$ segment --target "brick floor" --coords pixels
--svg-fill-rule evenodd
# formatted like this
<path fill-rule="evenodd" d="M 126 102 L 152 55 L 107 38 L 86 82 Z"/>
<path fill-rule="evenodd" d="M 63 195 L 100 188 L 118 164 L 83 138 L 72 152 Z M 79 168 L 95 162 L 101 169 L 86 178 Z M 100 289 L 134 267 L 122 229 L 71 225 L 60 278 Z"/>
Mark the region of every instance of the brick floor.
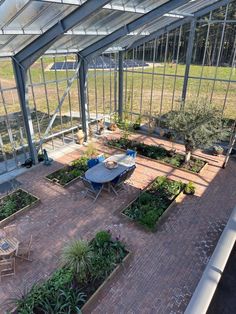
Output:
<path fill-rule="evenodd" d="M 59 264 L 59 258 L 61 250 L 67 242 L 74 238 L 85 238 L 90 239 L 99 229 L 110 228 L 116 236 L 120 234 L 132 252 L 132 257 L 127 265 L 113 280 L 109 282 L 101 295 L 89 312 L 98 314 L 103 313 L 151 314 L 158 313 L 183 313 L 209 259 L 232 210 L 236 203 L 236 162 L 232 160 L 224 171 L 220 167 L 224 158 L 197 153 L 209 161 L 208 167 L 200 174 L 191 174 L 178 169 L 139 157 L 137 159 L 137 168 L 127 186 L 127 191 L 121 193 L 122 198 L 117 198 L 113 195 L 103 194 L 94 205 L 90 199 L 84 198 L 82 184 L 78 181 L 66 189 L 52 184 L 44 179 L 45 175 L 78 157 L 82 153 L 79 149 L 57 160 L 50 168 L 40 165 L 17 178 L 25 189 L 40 197 L 41 204 L 18 218 L 14 222 L 19 240 L 25 241 L 32 233 L 34 242 L 32 263 L 17 261 L 17 274 L 14 278 L 10 277 L 4 278 L 0 284 L 0 297 L 2 308 L 0 313 L 4 313 L 4 305 L 6 300 L 30 288 L 34 282 L 48 277 Z M 197 188 L 196 195 L 183 198 L 182 202 L 178 204 L 161 220 L 156 233 L 146 232 L 120 215 L 120 211 L 136 196 L 140 188 L 144 187 L 158 175 L 167 175 L 172 178 L 195 182 Z M 153 138 L 148 138 L 142 135 L 136 135 L 139 139 L 149 143 L 160 143 L 168 147 L 168 142 Z M 99 144 L 99 150 L 114 154 L 114 150 Z M 178 150 L 183 150 L 182 145 L 176 144 Z"/>

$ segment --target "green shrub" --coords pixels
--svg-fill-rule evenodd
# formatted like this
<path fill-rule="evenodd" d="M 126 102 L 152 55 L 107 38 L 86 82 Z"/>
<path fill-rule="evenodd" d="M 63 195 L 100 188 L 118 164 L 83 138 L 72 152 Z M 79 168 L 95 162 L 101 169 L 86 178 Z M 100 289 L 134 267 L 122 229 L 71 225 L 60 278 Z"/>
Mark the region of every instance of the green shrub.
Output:
<path fill-rule="evenodd" d="M 190 181 L 189 183 L 185 185 L 184 192 L 187 194 L 194 194 L 195 192 L 195 187 L 193 183 L 193 182 Z"/>
<path fill-rule="evenodd" d="M 155 210 L 151 210 L 147 212 L 140 218 L 139 222 L 143 225 L 147 227 L 148 229 L 153 230 L 154 230 L 154 229 L 156 225 L 157 220 L 159 216 L 157 211 Z"/>
<path fill-rule="evenodd" d="M 78 240 L 73 241 L 71 244 L 64 248 L 62 255 L 62 263 L 66 265 L 73 270 L 79 282 L 84 282 L 88 277 L 90 272 L 91 266 L 91 262 L 93 255 L 92 250 L 88 243 L 86 241 Z"/>
<path fill-rule="evenodd" d="M 103 231 L 98 232 L 95 236 L 95 241 L 97 246 L 102 247 L 106 244 L 110 242 L 111 240 L 111 234 L 107 231 L 101 230 Z"/>

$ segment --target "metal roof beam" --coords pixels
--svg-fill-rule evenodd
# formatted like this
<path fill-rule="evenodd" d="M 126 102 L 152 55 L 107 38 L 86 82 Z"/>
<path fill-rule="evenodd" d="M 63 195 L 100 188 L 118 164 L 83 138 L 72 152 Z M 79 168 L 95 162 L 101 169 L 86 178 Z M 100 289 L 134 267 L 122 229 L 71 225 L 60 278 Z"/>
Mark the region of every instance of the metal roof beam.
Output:
<path fill-rule="evenodd" d="M 103 8 L 115 11 L 129 12 L 133 13 L 137 13 L 142 14 L 147 13 L 147 10 L 141 8 L 137 6 L 133 7 L 125 5 L 123 5 L 108 3 L 110 4 L 106 4 Z M 66 4 L 75 5 L 81 5 L 86 1 L 70 0 L 37 0 L 35 1 L 54 3 Z"/>
<path fill-rule="evenodd" d="M 205 8 L 201 9 L 194 13 L 195 18 L 196 17 L 200 17 L 203 16 L 207 14 L 211 11 L 215 11 L 213 10 L 220 8 L 218 7 L 224 6 L 228 4 L 234 0 L 220 0 L 222 1 L 217 1 L 217 2 L 207 6 Z"/>
<path fill-rule="evenodd" d="M 35 62 L 52 44 L 63 36 L 65 32 L 66 32 L 87 18 L 96 11 L 100 9 L 111 0 L 98 0 L 94 1 L 92 0 L 88 0 L 84 3 L 74 11 L 62 19 L 43 34 L 36 38 L 33 42 L 28 45 L 15 55 L 15 59 L 25 68 L 27 68 Z"/>
<path fill-rule="evenodd" d="M 102 53 L 108 47 L 113 43 L 124 36 L 149 23 L 153 20 L 164 15 L 166 13 L 172 11 L 182 5 L 186 4 L 190 0 L 173 0 L 165 3 L 138 18 L 131 22 L 121 27 L 109 35 L 98 41 L 86 48 L 79 52 L 84 57 L 91 57 L 92 55 Z"/>
<path fill-rule="evenodd" d="M 177 21 L 165 26 L 165 27 L 158 29 L 154 32 L 150 34 L 150 35 L 143 38 L 139 39 L 132 44 L 132 45 L 127 48 L 131 49 L 141 45 L 145 42 L 151 41 L 152 40 L 160 36 L 165 33 L 175 29 L 176 28 L 180 27 L 180 26 L 190 22 L 193 19 L 192 14 L 191 16 L 183 18 L 183 19 Z M 197 11 L 193 14 L 194 18 L 197 18 L 203 16 L 216 9 L 220 7 L 228 4 L 228 3 L 233 0 L 221 0 L 217 2 L 204 8 Z"/>

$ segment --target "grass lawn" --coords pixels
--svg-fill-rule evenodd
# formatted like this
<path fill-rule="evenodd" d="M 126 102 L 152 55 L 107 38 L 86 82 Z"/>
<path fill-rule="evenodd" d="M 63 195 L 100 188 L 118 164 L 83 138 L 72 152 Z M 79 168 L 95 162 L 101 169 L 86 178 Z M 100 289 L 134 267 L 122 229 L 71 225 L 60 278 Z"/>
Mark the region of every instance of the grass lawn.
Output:
<path fill-rule="evenodd" d="M 171 110 L 179 110 L 183 83 L 183 77 L 185 70 L 185 65 L 166 64 L 166 68 L 163 63 L 156 63 L 154 66 L 144 67 L 142 75 L 142 68 L 127 69 L 134 72 L 124 72 L 124 102 L 128 104 L 128 95 L 134 94 L 129 103 L 129 110 L 140 114 L 140 104 L 142 98 L 142 104 L 141 113 L 154 115 L 163 114 Z M 43 75 L 41 68 L 40 61 L 36 62 L 31 68 L 31 74 L 32 82 L 39 85 L 33 87 L 29 87 L 29 102 L 32 109 L 36 107 L 37 111 L 41 113 L 40 116 L 34 115 L 33 121 L 36 138 L 39 138 L 38 123 L 41 127 L 41 134 L 45 130 L 52 115 L 67 86 L 65 79 L 74 75 L 74 71 L 57 71 L 57 73 L 49 70 L 54 61 L 65 61 L 64 57 L 56 57 L 55 60 L 51 57 L 44 57 L 43 60 L 45 70 L 44 75 L 47 82 L 46 87 L 43 83 Z M 119 95 L 115 90 L 115 81 L 119 79 L 113 70 L 90 70 L 88 78 L 88 85 L 89 91 L 88 95 L 89 109 L 90 113 L 96 114 L 96 104 L 98 113 L 110 114 L 115 108 L 115 95 Z M 61 112 L 57 119 L 57 124 L 53 126 L 54 133 L 63 129 L 78 125 L 78 118 L 71 119 L 68 117 L 70 112 L 78 113 L 79 109 L 78 87 L 76 79 L 71 88 L 69 96 L 66 97 Z M 212 87 L 215 81 L 207 80 L 201 81 L 201 85 L 199 89 L 200 80 L 196 79 L 189 79 L 187 100 L 196 99 L 199 90 L 199 97 L 210 99 Z M 10 60 L 6 59 L 0 59 L 0 76 L 2 88 L 14 88 L 15 84 L 13 71 Z M 231 68 L 205 66 L 203 70 L 202 75 L 207 78 L 212 78 L 216 75 L 217 78 L 226 80 L 230 78 L 236 81 L 236 70 L 231 72 Z M 236 83 L 230 83 L 228 93 L 224 114 L 226 118 L 236 119 L 235 94 Z M 8 114 L 20 112 L 20 107 L 16 89 L 3 92 Z M 215 82 L 215 89 L 212 100 L 215 105 L 222 110 L 226 93 L 228 87 L 228 82 Z M 9 137 L 6 126 L 5 120 L 0 123 L 0 132 L 5 146 L 9 143 Z M 192 65 L 190 69 L 190 76 L 198 77 L 201 76 L 202 67 L 197 65 Z M 14 133 L 17 133 L 19 129 L 19 123 L 14 123 L 14 117 L 9 123 Z M 5 115 L 4 105 L 0 105 L 0 115 Z M 57 84 L 51 81 L 56 79 L 63 80 Z M 163 76 L 163 74 L 170 75 L 179 75 L 180 77 Z M 74 56 L 69 56 L 67 61 L 73 61 Z M 20 124 L 23 128 L 23 120 Z M 60 93 L 58 98 L 57 89 Z M 158 74 L 153 76 L 152 72 Z M 162 96 L 162 87 L 164 87 Z M 0 96 L 0 103 L 2 99 Z"/>

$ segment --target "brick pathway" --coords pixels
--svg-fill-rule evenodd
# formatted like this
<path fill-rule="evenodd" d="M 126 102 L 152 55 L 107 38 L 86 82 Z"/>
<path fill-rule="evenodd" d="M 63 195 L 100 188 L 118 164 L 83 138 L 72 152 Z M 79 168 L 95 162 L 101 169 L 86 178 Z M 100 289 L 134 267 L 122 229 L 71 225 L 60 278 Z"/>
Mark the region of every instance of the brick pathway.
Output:
<path fill-rule="evenodd" d="M 8 297 L 13 297 L 28 288 L 36 281 L 47 277 L 58 265 L 61 250 L 67 242 L 74 238 L 90 238 L 100 229 L 111 229 L 115 235 L 120 235 L 126 241 L 132 253 L 131 259 L 127 266 L 108 284 L 99 299 L 94 305 L 89 312 L 98 314 L 143 313 L 183 313 L 207 263 L 213 251 L 219 237 L 236 202 L 236 162 L 232 160 L 226 170 L 220 168 L 223 158 L 200 154 L 211 162 L 201 175 L 192 174 L 139 157 L 137 159 L 137 169 L 127 185 L 127 191 L 122 192 L 122 198 L 116 198 L 112 195 L 103 194 L 94 205 L 91 200 L 83 198 L 82 184 L 78 182 L 65 189 L 46 181 L 43 177 L 47 174 L 78 157 L 82 153 L 79 149 L 57 160 L 50 168 L 40 165 L 17 178 L 24 188 L 41 198 L 41 204 L 12 222 L 17 228 L 17 237 L 21 240 L 27 240 L 32 233 L 34 242 L 33 263 L 17 262 L 17 274 L 15 278 L 9 277 L 4 278 L 0 284 L 0 301 L 2 306 Z M 120 215 L 120 211 L 136 196 L 140 188 L 144 187 L 158 175 L 167 175 L 173 179 L 192 180 L 197 186 L 197 192 L 195 196 L 186 197 L 167 214 L 160 224 L 156 233 L 148 233 Z M 139 139 L 149 143 L 160 143 L 168 145 L 165 141 L 138 135 Z M 99 145 L 99 149 L 108 153 L 115 153 L 112 149 Z M 183 149 L 181 145 L 177 145 L 179 150 Z"/>

